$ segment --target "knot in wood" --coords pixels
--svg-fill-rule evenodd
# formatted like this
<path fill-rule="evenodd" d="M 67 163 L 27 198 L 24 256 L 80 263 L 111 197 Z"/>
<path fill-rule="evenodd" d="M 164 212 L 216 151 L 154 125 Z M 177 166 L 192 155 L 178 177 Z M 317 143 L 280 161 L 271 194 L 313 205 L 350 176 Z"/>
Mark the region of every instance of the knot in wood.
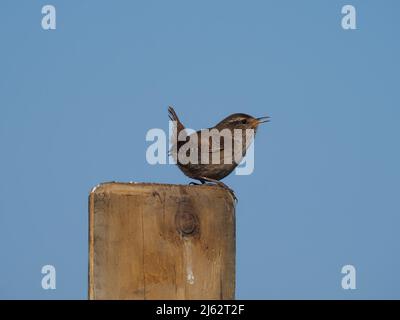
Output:
<path fill-rule="evenodd" d="M 189 212 L 178 212 L 176 216 L 176 221 L 177 229 L 184 235 L 193 235 L 197 233 L 198 232 L 199 224 L 198 218 L 196 214 Z"/>

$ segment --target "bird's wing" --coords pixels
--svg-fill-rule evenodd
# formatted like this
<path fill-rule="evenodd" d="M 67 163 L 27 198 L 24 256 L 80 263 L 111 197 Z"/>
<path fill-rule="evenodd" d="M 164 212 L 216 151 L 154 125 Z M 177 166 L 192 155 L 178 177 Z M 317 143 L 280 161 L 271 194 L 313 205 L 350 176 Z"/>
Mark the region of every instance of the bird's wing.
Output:
<path fill-rule="evenodd" d="M 201 149 L 199 153 L 202 157 L 199 159 L 206 159 L 208 156 L 210 163 L 214 157 L 219 158 L 221 162 L 224 157 L 224 163 L 230 163 L 236 159 L 241 159 L 243 153 L 242 150 L 242 139 L 234 135 L 232 135 L 228 131 L 226 136 L 215 130 L 210 130 L 209 135 L 200 135 L 200 143 Z"/>
<path fill-rule="evenodd" d="M 169 155 L 172 155 L 176 160 L 180 149 L 184 144 L 185 148 L 181 152 L 190 150 L 190 155 L 197 155 L 198 162 L 201 163 L 204 159 L 208 159 L 208 163 L 212 163 L 215 158 L 225 163 L 240 162 L 252 139 L 249 140 L 242 136 L 231 135 L 230 132 L 226 132 L 226 135 L 217 130 L 208 129 L 209 131 L 205 134 L 203 130 L 189 134 L 189 132 L 185 141 L 180 141 L 174 140 L 171 150 L 169 151 Z"/>

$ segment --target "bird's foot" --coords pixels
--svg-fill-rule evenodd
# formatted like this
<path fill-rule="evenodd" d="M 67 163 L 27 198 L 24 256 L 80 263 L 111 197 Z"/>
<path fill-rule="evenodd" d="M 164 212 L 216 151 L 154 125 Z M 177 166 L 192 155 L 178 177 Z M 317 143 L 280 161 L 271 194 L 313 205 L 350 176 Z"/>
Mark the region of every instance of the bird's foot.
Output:
<path fill-rule="evenodd" d="M 238 199 L 235 194 L 234 190 L 230 188 L 225 184 L 221 182 L 221 184 L 217 184 L 221 187 L 228 191 L 232 196 L 236 204 L 237 202 L 238 204 Z"/>
<path fill-rule="evenodd" d="M 230 193 L 236 203 L 238 202 L 238 198 L 236 196 L 234 191 L 225 184 L 223 182 L 213 179 L 205 177 L 201 177 L 202 180 L 209 182 L 211 182 L 211 185 L 217 185 L 226 190 Z"/>
<path fill-rule="evenodd" d="M 202 185 L 200 183 L 192 182 L 190 182 L 189 185 Z"/>

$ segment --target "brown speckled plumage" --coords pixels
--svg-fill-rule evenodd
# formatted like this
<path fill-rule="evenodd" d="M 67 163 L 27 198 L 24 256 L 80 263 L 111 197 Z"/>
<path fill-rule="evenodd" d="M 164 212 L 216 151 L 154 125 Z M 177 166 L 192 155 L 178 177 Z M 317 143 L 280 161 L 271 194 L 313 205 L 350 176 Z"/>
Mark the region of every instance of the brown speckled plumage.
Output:
<path fill-rule="evenodd" d="M 245 155 L 247 150 L 251 143 L 253 137 L 246 138 L 246 129 L 253 129 L 255 134 L 259 124 L 268 121 L 269 117 L 255 118 L 249 115 L 242 113 L 235 113 L 225 118 L 212 128 L 210 128 L 210 136 L 206 136 L 202 130 L 196 132 L 188 135 L 184 126 L 178 117 L 174 109 L 170 106 L 168 109 L 170 119 L 175 122 L 172 147 L 170 151 L 178 166 L 183 173 L 190 178 L 198 180 L 203 183 L 208 182 L 216 183 L 222 187 L 228 189 L 236 199 L 232 190 L 223 183 L 219 181 L 231 173 L 241 161 Z M 192 151 L 197 161 L 182 163 L 178 156 L 179 150 L 191 139 L 193 135 L 197 135 L 197 147 L 191 151 L 187 150 L 187 157 Z M 213 146 L 212 140 L 214 129 L 221 133 L 221 139 L 217 145 Z M 230 134 L 232 139 L 225 140 L 223 133 L 225 129 L 225 134 Z M 219 153 L 219 163 L 212 163 L 213 156 L 217 158 Z M 241 154 L 237 153 L 237 147 L 242 143 Z M 240 129 L 238 136 L 234 135 L 234 129 Z M 203 163 L 204 159 L 208 159 L 208 163 Z M 184 138 L 178 140 L 177 137 Z M 225 146 L 225 141 L 228 147 Z"/>

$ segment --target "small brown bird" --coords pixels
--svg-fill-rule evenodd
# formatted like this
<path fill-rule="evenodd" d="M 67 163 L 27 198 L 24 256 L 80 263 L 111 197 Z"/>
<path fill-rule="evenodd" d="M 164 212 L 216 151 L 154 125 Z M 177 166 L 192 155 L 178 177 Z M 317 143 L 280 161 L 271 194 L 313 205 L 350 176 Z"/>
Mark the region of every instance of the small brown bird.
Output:
<path fill-rule="evenodd" d="M 236 113 L 227 117 L 213 127 L 205 130 L 202 130 L 189 134 L 182 123 L 179 119 L 174 109 L 170 106 L 168 109 L 169 117 L 175 124 L 174 128 L 172 145 L 170 153 L 176 162 L 181 171 L 187 176 L 193 179 L 198 180 L 203 184 L 207 182 L 214 183 L 226 189 L 231 193 L 235 200 L 237 200 L 233 190 L 220 181 L 234 170 L 243 158 L 254 137 L 255 132 L 260 124 L 269 121 L 269 116 L 257 118 L 241 113 Z"/>

